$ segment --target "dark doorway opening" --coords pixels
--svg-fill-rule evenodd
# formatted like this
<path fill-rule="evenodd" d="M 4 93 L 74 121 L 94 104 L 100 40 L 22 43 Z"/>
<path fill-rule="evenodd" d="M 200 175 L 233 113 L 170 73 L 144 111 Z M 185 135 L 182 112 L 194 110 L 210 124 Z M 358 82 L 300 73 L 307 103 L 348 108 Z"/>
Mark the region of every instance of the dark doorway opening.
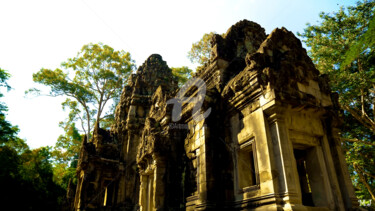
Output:
<path fill-rule="evenodd" d="M 308 176 L 306 157 L 308 152 L 305 150 L 294 149 L 294 154 L 297 166 L 297 169 L 299 177 L 300 184 L 302 196 L 302 204 L 306 206 L 314 206 L 314 205 L 311 188 L 311 183 L 309 179 L 309 174 Z"/>

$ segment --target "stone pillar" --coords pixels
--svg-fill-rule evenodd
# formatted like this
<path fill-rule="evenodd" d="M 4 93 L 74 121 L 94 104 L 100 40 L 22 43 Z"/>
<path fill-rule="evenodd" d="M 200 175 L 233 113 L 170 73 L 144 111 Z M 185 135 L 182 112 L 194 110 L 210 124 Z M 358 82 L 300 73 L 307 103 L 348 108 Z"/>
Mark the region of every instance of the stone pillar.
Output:
<path fill-rule="evenodd" d="M 83 171 L 80 172 L 77 188 L 77 191 L 75 201 L 75 207 L 77 211 L 84 211 L 86 203 L 86 199 L 85 195 L 86 195 L 84 191 L 81 190 L 86 190 L 86 186 L 85 175 Z"/>
<path fill-rule="evenodd" d="M 83 180 L 81 176 L 78 179 L 78 181 L 76 191 L 75 201 L 74 204 L 75 210 L 80 211 L 81 206 L 82 202 L 81 203 L 82 184 L 82 180 Z"/>
<path fill-rule="evenodd" d="M 332 193 L 331 186 L 327 172 L 323 153 L 320 145 L 315 147 L 313 147 L 307 151 L 306 159 L 307 173 L 309 176 L 310 188 L 311 186 L 313 202 L 315 206 L 320 207 L 327 207 L 334 210 L 334 202 Z"/>
<path fill-rule="evenodd" d="M 124 204 L 125 202 L 125 187 L 124 189 L 126 182 L 125 173 L 123 164 L 122 163 L 119 169 L 121 172 L 120 176 L 119 177 L 118 181 L 117 201 L 118 204 Z"/>
<path fill-rule="evenodd" d="M 283 114 L 281 109 L 272 109 L 271 113 L 268 110 L 268 119 L 269 129 L 273 147 L 274 159 L 274 164 L 277 169 L 273 176 L 278 178 L 277 183 L 275 183 L 275 194 L 280 196 L 280 199 L 287 203 L 286 207 L 291 206 L 291 204 L 302 204 L 302 200 L 297 169 L 293 152 L 293 147 L 291 142 L 288 136 L 288 131 L 285 123 Z"/>
<path fill-rule="evenodd" d="M 154 173 L 154 195 L 153 193 L 154 199 L 154 207 L 156 211 L 166 210 L 165 203 L 165 185 L 164 176 L 165 178 L 166 168 L 165 163 L 166 161 L 160 158 L 159 158 L 155 160 L 156 162 Z"/>
<path fill-rule="evenodd" d="M 130 199 L 132 204 L 127 204 L 126 204 L 127 208 L 129 206 L 135 206 L 138 204 L 139 190 L 139 176 L 137 172 L 137 168 L 136 159 L 137 148 L 139 144 L 139 136 L 137 132 L 133 130 L 129 130 L 128 135 L 128 150 L 125 155 L 125 172 L 124 179 L 125 199 L 126 203 L 129 203 Z"/>
<path fill-rule="evenodd" d="M 147 204 L 147 192 L 148 180 L 148 176 L 146 175 L 141 174 L 140 177 L 140 186 L 139 197 L 139 201 L 140 211 L 146 211 L 147 207 L 146 202 Z"/>
<path fill-rule="evenodd" d="M 139 207 L 140 211 L 146 211 L 163 210 L 163 208 L 157 207 L 156 206 L 156 194 L 155 196 L 157 185 L 157 175 L 155 174 L 155 170 L 150 170 L 150 168 L 147 172 L 143 172 L 140 176 L 140 180 L 139 203 Z"/>
<path fill-rule="evenodd" d="M 340 188 L 338 177 L 335 170 L 335 166 L 333 158 L 330 147 L 328 142 L 327 135 L 324 135 L 321 142 L 322 146 L 322 151 L 325 157 L 326 164 L 327 166 L 326 167 L 329 178 L 328 178 L 331 184 L 332 193 L 334 198 L 335 204 L 335 208 L 333 209 L 340 210 L 345 210 L 345 208 L 343 200 L 343 194 Z"/>
<path fill-rule="evenodd" d="M 208 163 L 206 155 L 207 151 L 206 152 L 207 146 L 207 139 L 208 135 L 206 132 L 207 129 L 204 126 L 204 120 L 202 120 L 202 121 L 196 124 L 195 127 L 194 131 L 195 135 L 195 140 L 193 146 L 194 149 L 195 147 L 196 159 L 196 170 L 197 174 L 196 176 L 197 186 L 198 198 L 195 205 L 195 210 L 199 207 L 205 207 L 207 204 L 208 199 L 207 196 L 209 182 L 210 172 L 208 169 Z"/>
<path fill-rule="evenodd" d="M 206 162 L 206 155 L 205 150 L 206 148 L 204 143 L 200 148 L 196 150 L 197 162 L 197 182 L 198 196 L 198 200 L 197 204 L 199 207 L 199 204 L 206 204 L 207 202 L 207 177 L 206 172 L 207 174 L 206 167 L 207 169 Z"/>
<path fill-rule="evenodd" d="M 355 195 L 354 188 L 350 179 L 350 177 L 347 165 L 345 161 L 344 153 L 343 153 L 338 134 L 339 130 L 333 127 L 332 132 L 332 137 L 329 141 L 330 148 L 332 155 L 337 176 L 341 192 L 342 192 L 344 204 L 346 209 L 355 207 L 359 207 L 358 199 L 357 199 Z"/>

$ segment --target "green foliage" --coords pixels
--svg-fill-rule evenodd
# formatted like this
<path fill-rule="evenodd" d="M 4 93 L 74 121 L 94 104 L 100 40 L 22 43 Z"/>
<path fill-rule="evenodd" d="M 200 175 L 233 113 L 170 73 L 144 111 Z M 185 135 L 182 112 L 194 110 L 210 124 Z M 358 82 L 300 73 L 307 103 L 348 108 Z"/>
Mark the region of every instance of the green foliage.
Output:
<path fill-rule="evenodd" d="M 374 119 L 375 115 L 375 64 L 374 41 L 374 14 L 375 0 L 367 1 L 358 1 L 356 6 L 346 8 L 342 8 L 336 13 L 320 13 L 321 23 L 318 25 L 310 25 L 309 23 L 303 33 L 299 35 L 306 39 L 304 41 L 309 48 L 309 54 L 316 66 L 322 73 L 327 74 L 330 78 L 330 83 L 332 90 L 339 93 L 340 106 L 344 109 L 344 116 L 345 120 L 342 137 L 347 141 L 343 143 L 346 153 L 346 159 L 351 171 L 351 177 L 356 189 L 358 198 L 363 199 L 375 198 L 374 194 L 375 188 L 375 170 L 374 166 L 375 148 L 375 123 Z"/>
<path fill-rule="evenodd" d="M 375 17 L 374 17 L 369 21 L 367 30 L 360 36 L 359 36 L 357 41 L 351 45 L 349 49 L 346 53 L 344 58 L 345 58 L 342 66 L 345 67 L 347 66 L 362 54 L 366 53 L 366 51 L 367 51 L 374 48 L 375 46 Z"/>
<path fill-rule="evenodd" d="M 124 51 L 116 51 L 107 45 L 91 43 L 87 45 L 84 45 L 76 57 L 70 58 L 61 64 L 62 69 L 51 70 L 42 68 L 39 72 L 33 74 L 33 78 L 34 82 L 50 87 L 49 96 L 65 96 L 66 100 L 62 104 L 63 110 L 69 110 L 68 117 L 58 125 L 64 129 L 65 133 L 59 137 L 51 155 L 53 159 L 53 180 L 60 186 L 66 189 L 70 180 L 75 184 L 75 171 L 81 143 L 83 137 L 77 128 L 77 123 L 89 140 L 95 123 L 107 129 L 114 120 L 113 111 L 119 99 L 122 89 L 128 77 L 135 68 L 134 62 L 131 58 L 130 54 Z M 37 95 L 41 95 L 41 91 L 34 88 L 26 92 L 33 93 Z M 104 115 L 106 108 L 112 102 L 112 106 L 108 113 Z"/>
<path fill-rule="evenodd" d="M 17 175 L 18 177 L 18 171 L 19 171 L 18 167 L 20 163 L 20 159 L 17 152 L 15 150 L 8 146 L 1 146 L 0 149 L 0 160 L 1 168 L 0 177 L 6 180 L 7 179 L 11 179 L 16 177 Z"/>
<path fill-rule="evenodd" d="M 209 62 L 211 50 L 212 47 L 210 41 L 213 36 L 215 33 L 216 32 L 211 32 L 209 33 L 205 33 L 201 39 L 201 40 L 192 44 L 192 48 L 191 49 L 188 53 L 188 57 L 192 63 L 197 63 L 201 65 L 202 66 Z"/>
<path fill-rule="evenodd" d="M 8 110 L 7 106 L 2 102 L 0 102 L 0 146 L 8 142 L 10 141 L 8 140 L 14 140 L 18 138 L 16 136 L 19 130 L 17 126 L 13 126 L 10 122 L 6 120 L 6 113 Z M 0 87 L 5 87 L 7 91 L 11 89 L 12 88 L 8 85 L 7 81 L 10 76 L 10 74 L 6 71 L 0 68 Z M 3 95 L 0 91 L 0 98 L 4 96 Z"/>
<path fill-rule="evenodd" d="M 51 152 L 53 160 L 53 179 L 57 184 L 66 189 L 70 180 L 72 180 L 73 184 L 76 184 L 76 177 L 75 172 L 77 165 L 77 160 L 79 155 L 81 143 L 83 138 L 76 127 L 74 123 L 67 124 L 61 121 L 60 126 L 64 128 L 65 134 L 60 136 L 57 141 L 52 152 Z"/>
<path fill-rule="evenodd" d="M 13 149 L 19 154 L 21 154 L 27 151 L 28 149 L 29 151 L 29 147 L 26 143 L 25 140 L 21 139 L 17 137 L 13 139 L 12 139 L 5 144 L 7 146 L 8 146 Z"/>
<path fill-rule="evenodd" d="M 75 128 L 75 123 L 72 123 L 68 125 L 64 125 L 64 123 L 61 123 L 60 127 L 63 127 L 66 133 L 64 135 L 60 135 L 55 145 L 53 153 L 54 158 L 57 163 L 71 162 L 74 158 L 76 156 L 79 154 L 82 138 L 83 138 L 76 127 Z"/>
<path fill-rule="evenodd" d="M 7 71 L 0 68 L 0 87 L 6 87 L 8 91 L 10 89 L 12 88 L 8 85 L 7 80 L 9 79 L 10 75 L 11 74 L 7 73 Z M 0 92 L 0 97 L 4 96 L 1 93 Z"/>
<path fill-rule="evenodd" d="M 103 117 L 103 113 L 107 104 L 119 97 L 122 88 L 126 80 L 131 73 L 135 66 L 134 62 L 128 52 L 122 51 L 116 51 L 107 45 L 90 43 L 89 45 L 84 45 L 76 57 L 69 59 L 61 64 L 64 71 L 58 68 L 54 70 L 46 69 L 42 68 L 39 72 L 33 74 L 33 80 L 37 83 L 42 84 L 51 88 L 49 96 L 66 96 L 67 100 L 63 104 L 63 108 L 70 108 L 70 113 L 67 122 L 71 123 L 80 120 L 83 132 L 89 137 L 95 123 L 99 124 Z M 26 93 L 34 93 L 40 96 L 40 90 L 33 88 Z"/>
<path fill-rule="evenodd" d="M 50 148 L 44 147 L 38 149 L 30 150 L 26 144 L 20 139 L 15 142 L 17 143 L 9 144 L 15 141 L 8 140 L 7 145 L 0 146 L 0 163 L 1 167 L 0 172 L 0 186 L 2 187 L 0 191 L 0 202 L 4 210 L 58 210 L 65 193 L 64 189 L 62 188 L 53 181 L 53 177 Z"/>
<path fill-rule="evenodd" d="M 109 112 L 104 116 L 106 117 L 102 119 L 100 123 L 100 128 L 107 129 L 109 130 L 114 123 L 115 121 L 115 114 L 114 116 L 115 106 L 113 106 L 118 104 L 116 103 L 114 103 L 112 107 L 112 108 L 108 109 L 111 111 Z"/>
<path fill-rule="evenodd" d="M 0 106 L 0 167 L 0 203 L 2 206 L 2 210 L 58 210 L 60 206 L 60 201 L 64 198 L 65 190 L 53 182 L 53 177 L 50 148 L 43 147 L 38 149 L 30 150 L 25 141 L 17 137 L 18 127 L 10 124 L 5 118 L 7 108 L 5 104 L 1 103 Z M 10 87 L 5 81 L 11 76 L 5 71 L 0 68 L 0 86 L 6 87 L 9 91 Z M 0 92 L 0 97 L 4 96 Z"/>
<path fill-rule="evenodd" d="M 57 163 L 53 168 L 53 181 L 54 181 L 61 187 L 66 191 L 69 183 L 69 181 L 72 181 L 72 184 L 76 185 L 77 184 L 76 167 L 77 166 L 69 166 L 69 164 L 65 163 Z"/>
<path fill-rule="evenodd" d="M 0 171 L 0 182 L 2 187 L 0 200 L 3 205 L 12 205 L 7 209 L 14 210 L 57 210 L 59 206 L 58 200 L 64 196 L 64 190 L 53 182 L 52 173 L 52 166 L 49 160 L 50 156 L 49 148 L 44 147 L 33 150 L 27 150 L 21 154 L 17 153 L 17 151 L 8 146 L 0 147 L 0 162 L 3 168 Z"/>
<path fill-rule="evenodd" d="M 186 66 L 181 66 L 183 67 L 172 67 L 172 74 L 177 77 L 178 81 L 178 86 L 180 87 L 185 83 L 192 77 L 192 73 L 193 71 Z"/>

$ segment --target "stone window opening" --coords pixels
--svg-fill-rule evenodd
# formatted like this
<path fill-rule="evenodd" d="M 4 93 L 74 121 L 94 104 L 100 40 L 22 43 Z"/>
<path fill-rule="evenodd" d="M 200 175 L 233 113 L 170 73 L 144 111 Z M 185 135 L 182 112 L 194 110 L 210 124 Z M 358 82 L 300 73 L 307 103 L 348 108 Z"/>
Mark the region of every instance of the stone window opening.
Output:
<path fill-rule="evenodd" d="M 307 169 L 307 162 L 306 160 L 307 150 L 294 149 L 294 155 L 296 160 L 297 170 L 299 178 L 300 185 L 302 198 L 302 204 L 308 206 L 314 206 L 312 195 L 310 178 Z"/>
<path fill-rule="evenodd" d="M 328 175 L 326 167 L 324 158 L 324 154 L 320 145 L 315 146 L 299 145 L 295 145 L 293 151 L 296 164 L 296 170 L 298 174 L 298 181 L 300 188 L 301 193 L 302 205 L 306 206 L 317 207 L 332 207 L 332 195 L 330 182 L 328 180 Z"/>
<path fill-rule="evenodd" d="M 238 172 L 238 184 L 240 192 L 246 192 L 254 189 L 258 187 L 259 182 L 256 158 L 256 151 L 254 139 L 252 139 L 240 145 L 239 148 L 237 160 Z"/>

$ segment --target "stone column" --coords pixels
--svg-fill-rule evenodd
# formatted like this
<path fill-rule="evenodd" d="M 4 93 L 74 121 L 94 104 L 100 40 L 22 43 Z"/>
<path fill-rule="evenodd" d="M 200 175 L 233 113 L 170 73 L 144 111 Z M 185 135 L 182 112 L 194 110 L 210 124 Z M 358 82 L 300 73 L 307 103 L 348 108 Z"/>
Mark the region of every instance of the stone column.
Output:
<path fill-rule="evenodd" d="M 274 159 L 274 163 L 277 172 L 273 174 L 274 179 L 277 179 L 277 183 L 275 183 L 275 194 L 280 196 L 280 199 L 284 201 L 291 206 L 291 204 L 302 204 L 302 199 L 298 175 L 297 168 L 293 152 L 293 147 L 291 141 L 289 140 L 287 127 L 285 123 L 282 109 L 277 109 L 277 110 L 273 108 L 272 110 L 267 112 L 268 114 L 268 119 L 269 129 L 273 147 Z"/>
<path fill-rule="evenodd" d="M 85 204 L 86 202 L 85 192 L 81 190 L 86 190 L 86 185 L 85 176 L 86 176 L 84 172 L 82 171 L 81 170 L 77 187 L 77 192 L 75 200 L 76 207 L 75 205 L 77 211 L 79 211 L 84 210 L 84 209 L 87 204 Z"/>
<path fill-rule="evenodd" d="M 139 136 L 137 132 L 133 130 L 129 130 L 128 135 L 128 150 L 125 156 L 125 169 L 124 182 L 125 186 L 123 187 L 125 190 L 125 199 L 127 203 L 130 198 L 132 204 L 126 204 L 127 208 L 129 206 L 135 206 L 138 204 L 139 190 L 139 176 L 137 172 L 136 156 L 137 150 L 139 143 Z"/>
<path fill-rule="evenodd" d="M 117 199 L 117 204 L 121 204 L 125 203 L 125 186 L 126 180 L 124 172 L 124 167 L 122 163 L 121 164 L 119 170 L 121 173 L 118 180 L 118 184 Z"/>
<path fill-rule="evenodd" d="M 345 210 L 345 208 L 343 200 L 343 195 L 339 184 L 337 175 L 335 170 L 335 166 L 332 154 L 329 145 L 327 137 L 327 135 L 324 135 L 322 141 L 321 140 L 322 147 L 322 151 L 325 157 L 327 171 L 331 185 L 332 193 L 334 198 L 335 204 L 335 208 L 333 209 L 340 210 Z"/>
<path fill-rule="evenodd" d="M 208 180 L 209 176 L 207 174 L 211 173 L 208 170 L 206 153 L 207 153 L 206 149 L 207 143 L 206 144 L 207 138 L 206 129 L 207 128 L 203 127 L 204 121 L 201 121 L 196 125 L 196 129 L 200 128 L 198 129 L 200 130 L 195 130 L 196 135 L 196 139 L 195 143 L 196 147 L 197 173 L 197 181 L 198 199 L 196 205 L 197 207 L 201 206 L 205 207 L 207 204 L 207 197 L 208 185 L 209 181 Z"/>
<path fill-rule="evenodd" d="M 333 127 L 332 132 L 332 136 L 333 136 L 329 141 L 331 151 L 332 155 L 339 184 L 342 193 L 345 206 L 346 209 L 355 207 L 359 207 L 358 199 L 357 199 L 355 195 L 354 188 L 351 182 L 349 173 L 347 165 L 345 161 L 344 153 L 343 153 L 339 138 L 339 130 Z"/>
<path fill-rule="evenodd" d="M 198 199 L 198 203 L 196 204 L 205 204 L 207 201 L 207 186 L 206 167 L 206 162 L 205 147 L 204 145 L 199 148 L 196 150 L 197 162 L 197 179 Z"/>
<path fill-rule="evenodd" d="M 81 206 L 82 202 L 81 201 L 81 194 L 83 178 L 80 176 L 78 179 L 78 181 L 76 191 L 75 201 L 74 204 L 75 210 L 80 211 Z"/>
<path fill-rule="evenodd" d="M 164 180 L 166 168 L 165 166 L 166 162 L 165 160 L 161 158 L 157 158 L 154 172 L 155 172 L 154 177 L 154 202 L 154 206 L 156 211 L 165 210 L 165 205 L 164 201 L 165 197 L 165 182 Z"/>
<path fill-rule="evenodd" d="M 323 154 L 321 146 L 317 146 L 308 150 L 306 156 L 306 160 L 307 174 L 309 175 L 309 179 L 314 205 L 318 207 L 327 207 L 334 210 L 334 203 L 332 193 L 331 186 L 327 172 Z"/>
<path fill-rule="evenodd" d="M 145 175 L 141 174 L 140 177 L 140 186 L 139 197 L 139 201 L 140 211 L 144 211 L 146 210 L 147 196 L 146 198 L 147 193 L 147 189 L 148 181 L 147 182 L 148 177 Z"/>

